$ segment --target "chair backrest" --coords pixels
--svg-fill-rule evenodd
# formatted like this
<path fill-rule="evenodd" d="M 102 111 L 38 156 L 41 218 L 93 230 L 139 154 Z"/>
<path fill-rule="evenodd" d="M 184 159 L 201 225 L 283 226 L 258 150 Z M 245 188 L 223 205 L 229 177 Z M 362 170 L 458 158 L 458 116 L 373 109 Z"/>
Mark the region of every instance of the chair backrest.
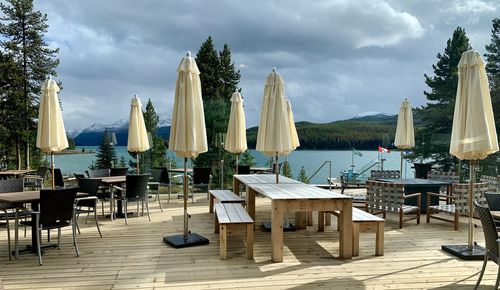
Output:
<path fill-rule="evenodd" d="M 454 198 L 454 202 L 455 208 L 460 214 L 469 214 L 468 193 L 469 187 L 469 183 L 456 183 L 452 185 L 452 194 Z M 473 199 L 482 205 L 487 205 L 485 194 L 488 190 L 488 183 L 473 183 Z"/>
<path fill-rule="evenodd" d="M 24 181 L 21 177 L 21 179 L 12 179 L 0 180 L 0 193 L 16 192 L 20 192 L 24 191 Z"/>
<path fill-rule="evenodd" d="M 394 179 L 401 178 L 401 175 L 400 170 L 371 170 L 371 178 L 374 179 L 382 178 L 389 179 Z"/>
<path fill-rule="evenodd" d="M 493 176 L 482 175 L 480 179 L 480 182 L 483 182 L 488 183 L 489 189 L 489 191 L 495 192 L 499 192 L 499 177 Z"/>
<path fill-rule="evenodd" d="M 87 193 L 91 196 L 96 196 L 99 189 L 100 184 L 101 180 L 100 179 L 88 178 L 82 178 L 78 179 L 78 191 L 80 192 Z"/>
<path fill-rule="evenodd" d="M 449 182 L 453 183 L 457 183 L 461 180 L 460 179 L 459 175 L 454 172 L 447 172 L 434 170 L 430 170 L 427 175 L 427 179 L 437 180 Z"/>
<path fill-rule="evenodd" d="M 127 175 L 128 171 L 128 168 L 111 168 L 110 171 L 110 176 L 123 176 Z"/>
<path fill-rule="evenodd" d="M 155 168 L 151 170 L 151 176 L 155 182 L 158 182 L 164 184 L 170 184 L 170 182 L 168 170 L 167 168 Z"/>
<path fill-rule="evenodd" d="M 382 209 L 390 211 L 398 211 L 400 207 L 404 204 L 404 185 L 397 183 L 380 182 L 378 181 L 369 180 L 366 182 L 367 194 L 367 205 L 369 209 L 378 210 Z"/>
<path fill-rule="evenodd" d="M 75 173 L 73 173 L 73 175 L 76 179 L 78 181 L 80 179 L 85 178 L 85 174 Z"/>
<path fill-rule="evenodd" d="M 41 166 L 37 169 L 36 174 L 39 176 L 43 178 L 45 178 L 46 175 L 49 169 L 49 168 L 45 166 Z"/>
<path fill-rule="evenodd" d="M 68 221 L 72 219 L 73 214 L 73 210 L 75 198 L 79 187 L 68 187 L 70 188 L 50 189 L 42 189 L 40 192 L 40 224 L 45 225 L 54 224 L 60 221 Z"/>
<path fill-rule="evenodd" d="M 482 226 L 486 245 L 487 252 L 490 258 L 498 264 L 499 258 L 499 248 L 497 240 L 499 239 L 498 232 L 494 221 L 488 208 L 479 204 L 475 200 L 474 202 L 475 210 L 479 217 L 481 221 Z"/>
<path fill-rule="evenodd" d="M 274 162 L 272 163 L 271 164 L 271 169 L 272 173 L 276 174 L 276 167 Z M 281 168 L 282 164 L 280 161 L 278 164 L 278 173 L 282 172 L 281 171 Z"/>
<path fill-rule="evenodd" d="M 207 184 L 210 182 L 210 178 L 211 168 L 209 167 L 194 167 L 193 170 L 193 184 Z"/>
<path fill-rule="evenodd" d="M 146 195 L 148 186 L 148 182 L 150 177 L 150 174 L 140 174 L 136 175 L 127 175 L 126 178 L 126 196 L 127 198 L 134 197 L 141 197 Z"/>
<path fill-rule="evenodd" d="M 97 169 L 93 170 L 87 170 L 88 177 L 94 178 L 97 177 L 109 177 L 110 175 L 110 169 Z"/>
<path fill-rule="evenodd" d="M 250 166 L 246 165 L 238 165 L 238 174 L 250 174 Z"/>
<path fill-rule="evenodd" d="M 62 173 L 60 168 L 54 168 L 54 186 L 59 187 L 63 187 L 65 186 Z"/>
<path fill-rule="evenodd" d="M 491 211 L 500 211 L 500 193 L 492 192 L 487 192 L 485 193 L 485 197 L 488 206 Z"/>

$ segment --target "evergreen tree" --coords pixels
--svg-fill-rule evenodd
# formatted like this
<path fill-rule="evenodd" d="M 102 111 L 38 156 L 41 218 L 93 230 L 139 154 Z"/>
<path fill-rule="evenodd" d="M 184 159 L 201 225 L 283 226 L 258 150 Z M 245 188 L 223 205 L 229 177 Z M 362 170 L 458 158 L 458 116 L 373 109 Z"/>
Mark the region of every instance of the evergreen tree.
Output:
<path fill-rule="evenodd" d="M 127 167 L 127 163 L 125 157 L 123 156 L 121 156 L 118 164 L 118 167 L 122 168 Z"/>
<path fill-rule="evenodd" d="M 237 85 L 239 84 L 240 78 L 240 72 L 235 70 L 234 62 L 232 62 L 230 49 L 228 45 L 224 44 L 223 50 L 219 53 L 220 65 L 220 80 L 219 91 L 221 98 L 229 101 L 233 93 L 238 89 Z"/>
<path fill-rule="evenodd" d="M 289 178 L 293 178 L 292 170 L 290 165 L 288 161 L 286 159 L 283 163 L 283 170 L 282 174 L 287 177 Z"/>
<path fill-rule="evenodd" d="M 297 180 L 304 183 L 309 183 L 309 178 L 306 174 L 306 172 L 304 166 L 302 166 L 298 176 Z"/>
<path fill-rule="evenodd" d="M 55 70 L 60 61 L 55 57 L 59 50 L 50 48 L 43 38 L 48 29 L 47 20 L 47 15 L 33 10 L 33 0 L 7 0 L 0 4 L 0 10 L 4 13 L 0 20 L 0 33 L 3 39 L 0 42 L 2 49 L 12 55 L 15 61 L 21 68 L 19 75 L 21 87 L 19 89 L 20 92 L 22 109 L 17 112 L 18 120 L 22 120 L 23 124 L 20 124 L 23 130 L 22 134 L 16 139 L 17 147 L 21 146 L 20 142 L 23 141 L 25 156 L 25 167 L 29 167 L 29 158 L 30 146 L 34 148 L 33 140 L 34 132 L 36 128 L 34 120 L 37 116 L 37 104 L 43 82 L 48 75 L 57 75 Z"/>
<path fill-rule="evenodd" d="M 118 162 L 117 155 L 114 147 L 111 142 L 109 134 L 105 132 L 101 143 L 97 150 L 96 157 L 95 167 L 98 169 L 106 169 L 114 167 Z"/>
<path fill-rule="evenodd" d="M 217 51 L 214 46 L 213 41 L 210 35 L 205 42 L 201 46 L 196 56 L 196 62 L 200 72 L 201 85 L 202 91 L 203 100 L 219 99 L 220 75 L 220 63 Z"/>
<path fill-rule="evenodd" d="M 434 72 L 434 76 L 429 76 L 425 73 L 425 82 L 431 91 L 423 91 L 428 101 L 426 105 L 416 110 L 417 116 L 423 123 L 423 129 L 417 131 L 417 138 L 416 146 L 413 153 L 412 158 L 431 158 L 445 170 L 449 170 L 454 164 L 454 159 L 449 153 L 449 144 L 452 125 L 458 80 L 457 67 L 462 54 L 468 49 L 469 44 L 469 40 L 463 28 L 459 27 L 453 32 L 452 38 L 447 41 L 447 45 L 443 54 L 437 53 L 438 62 L 432 66 Z"/>

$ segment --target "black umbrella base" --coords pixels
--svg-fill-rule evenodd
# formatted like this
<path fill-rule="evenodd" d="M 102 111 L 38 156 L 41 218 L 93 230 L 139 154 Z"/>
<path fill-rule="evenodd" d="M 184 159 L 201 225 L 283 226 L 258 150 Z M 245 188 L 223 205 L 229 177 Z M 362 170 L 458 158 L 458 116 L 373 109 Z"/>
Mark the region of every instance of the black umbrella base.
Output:
<path fill-rule="evenodd" d="M 165 236 L 163 237 L 163 241 L 167 244 L 175 248 L 182 248 L 196 246 L 204 245 L 209 244 L 209 240 L 195 233 L 191 233 L 186 236 L 183 235 L 183 234 L 171 236 Z"/>
<path fill-rule="evenodd" d="M 483 247 L 474 244 L 472 250 L 469 250 L 468 245 L 443 245 L 442 250 L 455 256 L 459 257 L 460 259 L 467 260 L 484 260 L 485 250 Z"/>
<path fill-rule="evenodd" d="M 261 227 L 262 231 L 269 232 L 271 232 L 272 224 L 272 222 L 270 221 L 263 221 L 261 225 Z M 283 231 L 285 232 L 296 231 L 296 226 L 290 223 L 284 223 L 283 226 Z"/>

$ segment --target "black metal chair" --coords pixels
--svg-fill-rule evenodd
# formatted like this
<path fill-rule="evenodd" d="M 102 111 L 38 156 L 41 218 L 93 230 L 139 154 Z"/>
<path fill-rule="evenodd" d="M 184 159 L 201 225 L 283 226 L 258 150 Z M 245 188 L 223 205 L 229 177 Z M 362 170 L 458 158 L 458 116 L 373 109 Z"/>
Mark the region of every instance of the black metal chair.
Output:
<path fill-rule="evenodd" d="M 127 212 L 128 214 L 128 202 L 137 202 L 137 214 L 139 217 L 139 202 L 143 203 L 142 204 L 142 214 L 144 214 L 144 203 L 146 206 L 149 221 L 151 221 L 150 216 L 148 201 L 148 185 L 150 174 L 140 174 L 136 175 L 126 175 L 126 188 L 122 188 L 117 186 L 112 187 L 119 190 L 121 194 L 117 195 L 116 198 L 118 200 L 122 200 L 124 209 L 125 217 L 125 222 L 128 226 Z"/>
<path fill-rule="evenodd" d="M 98 199 L 97 194 L 101 180 L 99 179 L 95 179 L 80 178 L 78 181 L 79 192 L 86 193 L 90 195 L 86 197 L 78 198 L 75 200 L 76 210 L 76 216 L 75 223 L 79 233 L 80 231 L 78 224 L 78 218 L 81 213 L 87 213 L 87 217 L 85 219 L 85 223 L 87 223 L 87 219 L 90 213 L 94 213 L 95 223 L 100 236 L 102 237 L 98 221 L 97 214 L 97 205 Z"/>
<path fill-rule="evenodd" d="M 12 258 L 11 242 L 10 231 L 10 220 L 15 220 L 17 215 L 18 217 L 25 218 L 29 216 L 30 214 L 26 209 L 22 208 L 22 212 L 17 210 L 18 205 L 16 205 L 5 203 L 0 203 L 0 211 L 3 211 L 0 214 L 0 220 L 4 220 L 6 223 L 9 256 L 9 260 L 13 259 Z M 22 179 L 8 179 L 4 180 L 0 180 L 0 194 L 4 193 L 13 192 L 21 192 L 25 189 L 23 188 L 24 180 Z M 16 209 L 14 212 L 13 209 Z"/>
<path fill-rule="evenodd" d="M 89 178 L 102 177 L 109 177 L 110 175 L 110 169 L 96 169 L 92 170 L 87 170 L 86 172 Z"/>
<path fill-rule="evenodd" d="M 54 168 L 54 185 L 56 188 L 59 187 L 65 187 L 65 182 L 63 177 L 62 172 L 60 168 Z"/>
<path fill-rule="evenodd" d="M 236 166 L 238 167 L 238 174 L 250 174 L 250 166 L 246 165 L 240 165 Z"/>
<path fill-rule="evenodd" d="M 74 178 L 78 181 L 80 179 L 85 178 L 85 174 L 73 173 Z"/>
<path fill-rule="evenodd" d="M 37 170 L 35 174 L 28 174 L 24 175 L 24 188 L 39 189 L 43 188 L 43 186 L 44 180 L 48 172 L 48 167 L 42 166 L 40 166 Z"/>
<path fill-rule="evenodd" d="M 163 187 L 168 187 L 168 202 L 169 202 L 171 194 L 171 188 L 173 185 L 171 182 L 168 170 L 167 168 L 155 168 L 151 170 L 151 176 L 153 180 L 148 183 L 149 187 L 149 190 L 155 191 L 156 193 L 156 198 L 158 201 L 160 209 L 163 212 L 160 199 L 160 188 Z"/>
<path fill-rule="evenodd" d="M 207 189 L 207 200 L 209 197 L 209 192 L 211 185 L 211 168 L 209 167 L 194 167 L 193 170 L 193 175 L 191 181 L 191 187 L 192 201 L 194 204 L 194 188 L 206 187 Z"/>
<path fill-rule="evenodd" d="M 489 259 L 499 265 L 497 276 L 494 289 L 498 289 L 499 284 L 500 272 L 500 255 L 499 251 L 500 245 L 500 241 L 496 226 L 488 207 L 482 206 L 475 201 L 474 202 L 475 209 L 481 221 L 486 245 L 486 251 L 482 268 L 477 282 L 475 286 L 476 290 L 479 286 L 485 271 L 487 263 Z"/>
<path fill-rule="evenodd" d="M 42 230 L 58 229 L 58 240 L 57 247 L 60 247 L 61 228 L 71 226 L 73 235 L 73 242 L 77 256 L 79 257 L 80 255 L 76 239 L 76 227 L 74 222 L 71 221 L 75 219 L 74 203 L 78 189 L 78 187 L 67 187 L 69 188 L 47 189 L 42 189 L 40 192 L 39 210 L 31 212 L 31 214 L 35 214 L 35 220 L 24 222 L 21 223 L 28 226 L 36 227 L 37 241 L 37 249 L 39 260 L 39 264 L 42 265 L 41 246 L 41 239 L 40 234 Z M 16 240 L 15 250 L 16 252 L 16 258 L 18 255 L 18 241 Z M 18 228 L 18 223 L 16 223 L 16 232 Z"/>
<path fill-rule="evenodd" d="M 102 201 L 101 202 L 102 217 L 103 216 L 104 218 L 104 202 L 105 200 L 109 200 L 111 196 L 111 192 L 107 186 L 100 186 L 97 194 L 98 200 Z M 109 177 L 110 175 L 110 169 L 95 169 L 93 170 L 87 170 L 86 172 L 89 178 Z"/>
<path fill-rule="evenodd" d="M 124 176 L 128 174 L 128 168 L 111 168 L 110 171 L 110 176 Z"/>

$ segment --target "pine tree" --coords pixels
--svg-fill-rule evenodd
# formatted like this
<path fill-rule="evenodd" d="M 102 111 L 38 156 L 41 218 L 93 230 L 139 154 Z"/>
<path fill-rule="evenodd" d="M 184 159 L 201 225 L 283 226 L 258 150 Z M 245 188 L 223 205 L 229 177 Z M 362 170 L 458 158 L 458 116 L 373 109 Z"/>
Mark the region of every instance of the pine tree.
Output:
<path fill-rule="evenodd" d="M 106 132 L 105 132 L 101 143 L 97 150 L 96 157 L 95 167 L 98 169 L 106 169 L 114 167 L 118 162 L 117 155 L 114 147 L 111 142 L 110 135 Z"/>
<path fill-rule="evenodd" d="M 233 93 L 238 89 L 237 85 L 239 84 L 240 78 L 240 72 L 235 70 L 234 62 L 232 62 L 230 49 L 228 45 L 224 44 L 223 50 L 219 53 L 220 65 L 220 79 L 219 92 L 221 97 L 225 100 L 230 100 Z"/>
<path fill-rule="evenodd" d="M 289 178 L 293 178 L 292 170 L 290 165 L 288 161 L 286 159 L 283 163 L 283 172 L 282 174 L 287 177 Z"/>
<path fill-rule="evenodd" d="M 432 66 L 434 72 L 434 76 L 429 76 L 425 73 L 425 82 L 431 90 L 423 92 L 428 100 L 427 104 L 417 110 L 417 116 L 423 123 L 423 129 L 417 132 L 416 146 L 412 158 L 432 158 L 436 164 L 442 166 L 444 170 L 448 170 L 454 166 L 454 158 L 448 153 L 449 149 L 449 143 L 452 125 L 458 79 L 457 68 L 460 59 L 463 52 L 467 51 L 469 44 L 469 40 L 463 28 L 459 27 L 453 33 L 452 38 L 447 41 L 447 45 L 443 54 L 437 53 L 438 62 Z"/>
<path fill-rule="evenodd" d="M 213 41 L 210 35 L 205 42 L 201 46 L 196 56 L 196 62 L 200 72 L 200 76 L 202 87 L 202 95 L 204 100 L 218 99 L 220 98 L 219 94 L 220 74 L 220 63 L 217 51 L 214 46 Z"/>
<path fill-rule="evenodd" d="M 21 145 L 20 142 L 23 141 L 25 156 L 25 167 L 29 167 L 29 157 L 30 147 L 34 147 L 32 143 L 33 138 L 36 127 L 33 120 L 37 118 L 37 107 L 38 99 L 40 94 L 41 86 L 48 75 L 57 75 L 55 70 L 60 61 L 55 57 L 60 49 L 51 49 L 43 38 L 48 29 L 47 20 L 47 15 L 33 10 L 33 0 L 6 0 L 5 3 L 0 3 L 0 10 L 4 13 L 0 20 L 0 33 L 3 39 L 0 43 L 3 50 L 12 55 L 15 61 L 22 68 L 19 77 L 21 81 L 20 91 L 22 108 L 23 109 L 17 112 L 18 120 L 22 120 L 23 124 L 20 124 L 23 130 L 16 141 L 18 149 Z"/>
<path fill-rule="evenodd" d="M 306 172 L 304 166 L 302 166 L 298 176 L 297 180 L 304 183 L 309 183 L 309 178 L 306 174 Z"/>

